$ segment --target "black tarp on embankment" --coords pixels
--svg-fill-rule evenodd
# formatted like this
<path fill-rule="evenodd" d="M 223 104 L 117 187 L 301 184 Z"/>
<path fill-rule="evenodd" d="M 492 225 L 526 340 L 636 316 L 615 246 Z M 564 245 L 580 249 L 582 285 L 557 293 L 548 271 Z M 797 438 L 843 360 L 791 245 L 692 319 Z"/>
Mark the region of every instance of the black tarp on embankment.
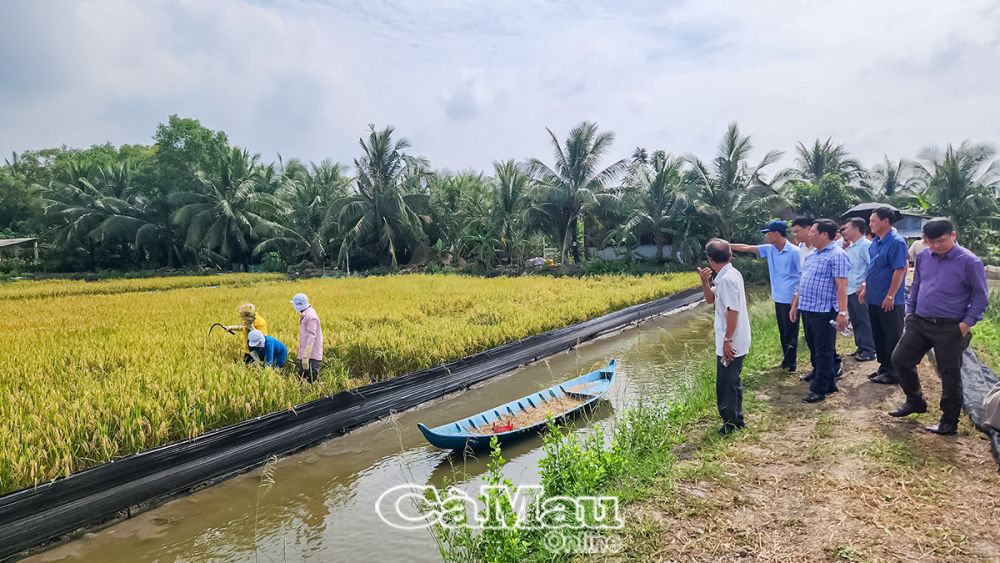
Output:
<path fill-rule="evenodd" d="M 569 327 L 550 331 L 439 366 L 300 405 L 289 411 L 273 413 L 204 434 L 197 438 L 160 447 L 97 466 L 61 479 L 0 497 L 0 557 L 7 557 L 85 527 L 111 518 L 134 505 L 179 494 L 196 486 L 234 474 L 260 464 L 270 455 L 283 455 L 319 442 L 323 439 L 467 387 L 627 325 L 697 302 L 702 297 L 700 288 L 625 309 Z"/>
<path fill-rule="evenodd" d="M 985 433 L 990 442 L 993 455 L 1000 468 L 1000 433 L 985 425 L 984 398 L 997 382 L 997 375 L 980 361 L 974 351 L 966 348 L 963 359 L 962 370 L 963 396 L 963 406 L 976 428 Z"/>

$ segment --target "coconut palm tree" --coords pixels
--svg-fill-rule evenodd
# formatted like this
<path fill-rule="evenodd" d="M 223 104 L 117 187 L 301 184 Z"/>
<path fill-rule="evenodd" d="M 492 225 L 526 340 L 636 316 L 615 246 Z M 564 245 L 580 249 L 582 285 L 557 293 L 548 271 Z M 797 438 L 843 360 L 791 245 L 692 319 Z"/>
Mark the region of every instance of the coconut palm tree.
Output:
<path fill-rule="evenodd" d="M 903 198 L 911 197 L 923 188 L 925 177 L 910 161 L 903 159 L 892 161 L 885 155 L 884 160 L 862 176 L 860 180 L 861 185 L 871 197 L 881 201 L 895 203 Z"/>
<path fill-rule="evenodd" d="M 366 246 L 372 247 L 382 265 L 396 269 L 402 250 L 411 250 L 423 236 L 422 225 L 423 220 L 417 209 L 427 209 L 427 195 L 420 187 L 429 175 L 426 161 L 406 154 L 405 150 L 411 146 L 406 138 L 393 139 L 394 129 L 391 125 L 379 131 L 372 124 L 367 139 L 359 139 L 363 154 L 353 162 L 357 173 L 354 184 L 355 191 L 342 199 L 339 220 L 343 233 L 341 256 L 351 247 Z"/>
<path fill-rule="evenodd" d="M 625 222 L 625 228 L 630 231 L 652 234 L 656 248 L 656 260 L 664 260 L 663 248 L 669 235 L 675 233 L 673 228 L 678 216 L 682 214 L 687 204 L 684 181 L 684 158 L 676 158 L 658 151 L 650 166 L 642 166 L 637 170 L 636 183 L 638 194 L 637 206 Z"/>
<path fill-rule="evenodd" d="M 473 224 L 492 224 L 492 211 L 489 207 L 492 203 L 490 182 L 482 173 L 469 171 L 456 173 L 442 171 L 435 174 L 430 184 L 430 195 L 429 199 L 430 217 L 427 234 L 439 249 L 442 256 L 449 256 L 454 259 L 462 255 L 464 247 L 463 243 Z M 477 229 L 482 230 L 482 225 L 478 225 Z"/>
<path fill-rule="evenodd" d="M 495 220 L 504 257 L 509 264 L 513 264 L 515 250 L 527 234 L 527 213 L 531 206 L 529 194 L 531 179 L 527 171 L 513 160 L 494 162 L 493 197 L 493 219 Z"/>
<path fill-rule="evenodd" d="M 816 182 L 825 176 L 832 174 L 840 177 L 845 183 L 849 183 L 861 177 L 863 168 L 859 161 L 850 157 L 843 144 L 834 144 L 831 137 L 824 142 L 815 141 L 812 147 L 807 147 L 801 142 L 796 145 L 796 160 L 797 168 L 791 170 L 791 178 L 812 182 Z"/>
<path fill-rule="evenodd" d="M 600 161 L 607 152 L 614 140 L 614 134 L 610 132 L 599 133 L 596 123 L 582 122 L 571 130 L 563 147 L 552 131 L 547 128 L 554 151 L 555 164 L 552 168 L 535 158 L 528 159 L 528 169 L 538 182 L 542 208 L 562 238 L 561 261 L 566 264 L 572 243 L 577 238 L 578 224 L 583 217 L 603 202 L 616 197 L 613 193 L 609 193 L 612 183 L 628 169 L 629 162 L 623 158 L 602 169 L 598 168 Z M 579 262 L 578 246 L 572 244 L 575 261 Z"/>
<path fill-rule="evenodd" d="M 998 195 L 1000 191 L 1000 161 L 995 161 L 996 149 L 988 144 L 974 144 L 967 140 L 956 149 L 950 144 L 942 151 L 933 147 L 926 149 L 919 154 L 917 168 L 926 178 L 926 189 L 918 195 L 928 211 L 936 215 L 950 217 L 964 244 L 975 249 L 982 248 L 986 240 L 989 225 L 996 225 L 998 221 Z"/>
<path fill-rule="evenodd" d="M 135 176 L 138 170 L 130 161 L 99 168 L 99 184 L 103 195 L 95 200 L 94 205 L 105 212 L 105 217 L 90 235 L 102 241 L 119 241 L 133 246 L 137 252 L 148 255 L 153 260 L 165 259 L 167 267 L 173 267 L 175 258 L 181 260 L 181 252 L 174 235 L 174 225 L 172 219 L 172 208 L 166 199 L 156 194 L 149 195 L 140 190 L 135 183 Z"/>
<path fill-rule="evenodd" d="M 338 233 L 338 222 L 339 208 L 336 204 L 346 196 L 350 179 L 344 176 L 340 164 L 325 160 L 319 164 L 311 163 L 308 168 L 293 160 L 284 170 L 278 194 L 281 204 L 281 230 L 259 244 L 254 250 L 255 256 L 274 251 L 289 253 L 298 257 L 307 256 L 315 267 L 324 268 Z"/>
<path fill-rule="evenodd" d="M 770 184 L 766 182 L 762 169 L 778 160 L 782 153 L 778 151 L 768 151 L 757 165 L 747 164 L 752 148 L 750 137 L 741 135 L 736 123 L 731 123 L 719 145 L 717 156 L 707 164 L 694 156 L 688 156 L 687 160 L 693 165 L 690 175 L 691 196 L 695 202 L 696 209 L 708 218 L 721 238 L 731 240 L 741 227 L 750 223 L 757 223 L 764 212 L 788 203 L 778 193 L 774 187 L 780 182 L 781 174 Z"/>
<path fill-rule="evenodd" d="M 219 176 L 211 177 L 199 172 L 200 191 L 177 192 L 169 196 L 170 201 L 179 207 L 174 216 L 174 223 L 187 230 L 185 245 L 192 249 L 204 252 L 215 261 L 228 262 L 248 267 L 254 249 L 259 241 L 271 233 L 283 230 L 271 218 L 277 215 L 280 205 L 267 182 L 261 182 L 261 172 L 265 169 L 259 165 L 259 155 L 250 155 L 244 148 L 219 149 L 216 155 L 219 165 Z"/>
<path fill-rule="evenodd" d="M 87 255 L 90 270 L 96 268 L 95 256 L 99 243 L 89 235 L 107 218 L 107 211 L 95 203 L 104 195 L 96 185 L 97 167 L 88 161 L 74 160 L 57 170 L 55 178 L 45 186 L 35 186 L 35 190 L 42 202 L 42 222 L 46 227 L 46 237 L 58 248 L 63 250 L 81 251 Z"/>

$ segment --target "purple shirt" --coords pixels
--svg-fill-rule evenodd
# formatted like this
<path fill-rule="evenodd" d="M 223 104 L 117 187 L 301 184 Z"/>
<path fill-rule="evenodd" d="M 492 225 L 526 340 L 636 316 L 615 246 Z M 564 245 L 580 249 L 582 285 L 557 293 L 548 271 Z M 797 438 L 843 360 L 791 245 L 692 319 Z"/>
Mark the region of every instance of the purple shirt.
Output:
<path fill-rule="evenodd" d="M 311 345 L 312 349 L 308 359 L 318 360 L 322 360 L 323 354 L 323 335 L 320 320 L 314 308 L 311 306 L 301 313 L 298 355 L 299 360 L 304 359 L 305 352 Z"/>
<path fill-rule="evenodd" d="M 925 249 L 917 255 L 912 285 L 906 300 L 906 313 L 915 313 L 921 317 L 956 319 L 964 322 L 971 327 L 982 319 L 988 303 L 988 289 L 984 266 L 981 260 L 970 251 L 956 244 L 949 252 L 941 256 L 932 253 L 930 249 Z"/>

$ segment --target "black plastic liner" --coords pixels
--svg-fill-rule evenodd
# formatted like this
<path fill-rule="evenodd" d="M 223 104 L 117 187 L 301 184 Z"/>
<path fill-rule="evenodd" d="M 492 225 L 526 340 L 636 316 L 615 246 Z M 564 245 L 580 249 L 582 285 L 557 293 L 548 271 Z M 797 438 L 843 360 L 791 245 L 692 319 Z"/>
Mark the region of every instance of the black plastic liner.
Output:
<path fill-rule="evenodd" d="M 975 427 L 986 434 L 991 444 L 992 452 L 1000 470 L 1000 432 L 985 425 L 985 416 L 983 404 L 986 395 L 998 381 L 997 375 L 980 361 L 974 351 L 966 348 L 963 359 L 962 369 L 963 399 L 964 409 L 970 417 Z"/>
<path fill-rule="evenodd" d="M 314 444 L 329 437 L 470 386 L 614 330 L 699 301 L 703 296 L 700 288 L 628 308 L 569 327 L 554 330 L 473 355 L 451 363 L 416 372 L 296 406 L 292 410 L 273 413 L 212 431 L 188 441 L 170 444 L 87 469 L 70 476 L 0 497 L 0 557 L 8 557 L 80 529 L 110 519 L 134 506 L 183 493 L 199 485 L 242 472 L 264 462 L 269 456 L 286 454 Z"/>

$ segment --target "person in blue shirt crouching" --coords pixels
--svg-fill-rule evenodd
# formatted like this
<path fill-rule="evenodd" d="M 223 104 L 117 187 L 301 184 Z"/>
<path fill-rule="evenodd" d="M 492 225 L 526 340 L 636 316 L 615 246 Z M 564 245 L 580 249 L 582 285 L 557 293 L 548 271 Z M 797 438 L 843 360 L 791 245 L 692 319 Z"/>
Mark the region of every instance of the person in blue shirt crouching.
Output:
<path fill-rule="evenodd" d="M 281 368 L 285 365 L 287 358 L 287 347 L 277 339 L 271 336 L 265 336 L 260 330 L 251 330 L 248 334 L 248 345 L 250 353 L 247 360 L 247 363 L 259 361 L 268 366 L 277 368 Z"/>

